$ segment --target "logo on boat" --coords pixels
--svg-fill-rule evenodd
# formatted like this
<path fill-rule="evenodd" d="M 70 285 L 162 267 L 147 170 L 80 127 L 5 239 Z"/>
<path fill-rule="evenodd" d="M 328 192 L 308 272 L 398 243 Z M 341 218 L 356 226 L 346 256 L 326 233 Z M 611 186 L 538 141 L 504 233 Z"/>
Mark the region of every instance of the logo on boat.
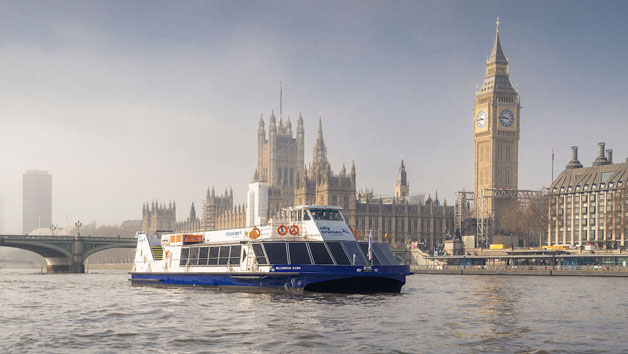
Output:
<path fill-rule="evenodd" d="M 333 230 L 326 226 L 322 226 L 318 228 L 322 235 L 323 234 L 340 236 L 344 234 L 351 234 L 350 232 L 343 228 L 342 230 Z"/>
<path fill-rule="evenodd" d="M 239 230 L 235 231 L 230 231 L 225 233 L 227 234 L 224 234 L 228 237 L 233 236 L 238 236 L 242 234 L 242 230 Z"/>

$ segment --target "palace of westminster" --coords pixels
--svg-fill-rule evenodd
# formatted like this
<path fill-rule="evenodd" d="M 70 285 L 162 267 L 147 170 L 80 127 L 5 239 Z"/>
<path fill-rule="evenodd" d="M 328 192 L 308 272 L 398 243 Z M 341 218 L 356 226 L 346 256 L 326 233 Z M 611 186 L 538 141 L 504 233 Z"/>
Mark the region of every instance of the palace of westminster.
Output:
<path fill-rule="evenodd" d="M 307 168 L 304 159 L 304 135 L 303 118 L 299 112 L 295 136 L 289 116 L 286 121 L 280 113 L 277 119 L 273 110 L 266 126 L 263 118 L 259 119 L 257 139 L 257 165 L 252 182 L 264 182 L 268 187 L 268 218 L 280 217 L 283 208 L 295 205 L 328 205 L 341 206 L 348 224 L 365 236 L 370 229 L 377 240 L 384 240 L 384 234 L 393 246 L 404 246 L 413 241 L 420 241 L 430 248 L 442 244 L 447 236 L 455 232 L 454 219 L 458 219 L 458 210 L 444 202 L 442 206 L 437 195 L 424 201 L 418 196 L 411 196 L 404 164 L 401 160 L 393 197 L 374 197 L 372 191 L 357 191 L 356 167 L 353 162 L 349 170 L 343 165 L 338 173 L 334 173 L 328 160 L 321 120 L 313 150 L 313 160 Z M 470 214 L 477 226 L 485 219 L 499 220 L 501 216 L 516 208 L 522 191 L 518 191 L 518 147 L 520 132 L 520 99 L 509 79 L 508 61 L 500 43 L 498 19 L 493 48 L 487 60 L 484 82 L 475 95 L 473 122 L 474 160 L 474 190 L 463 202 L 473 206 Z M 549 218 L 546 239 L 547 244 L 595 242 L 599 245 L 612 242 L 623 245 L 627 233 L 626 218 L 621 218 L 628 205 L 626 189 L 623 179 L 628 178 L 628 162 L 612 164 L 612 150 L 605 158 L 603 144 L 598 157 L 592 167 L 582 168 L 576 153 L 566 169 L 557 178 L 544 196 L 549 198 Z M 164 205 L 154 202 L 143 205 L 142 231 L 152 233 L 158 230 L 172 230 L 186 232 L 247 227 L 247 206 L 234 204 L 232 189 L 218 196 L 212 187 L 205 195 L 201 218 L 197 216 L 193 203 L 187 220 L 176 222 L 176 205 Z M 597 197 L 601 204 L 596 213 L 594 207 L 587 208 L 587 196 L 593 205 Z M 617 197 L 613 200 L 613 192 L 624 196 L 625 201 L 617 205 Z M 503 191 L 511 193 L 509 198 L 492 197 Z"/>
<path fill-rule="evenodd" d="M 290 119 L 284 120 L 280 114 L 278 120 L 273 110 L 269 119 L 268 134 L 263 119 L 259 120 L 257 145 L 258 149 L 258 159 L 252 182 L 265 182 L 268 186 L 268 217 L 280 217 L 283 208 L 295 205 L 331 205 L 343 207 L 343 213 L 348 223 L 363 235 L 369 234 L 365 230 L 372 230 L 374 238 L 383 239 L 386 233 L 390 242 L 400 246 L 416 240 L 421 240 L 431 245 L 442 243 L 447 233 L 453 231 L 453 207 L 430 197 L 423 203 L 418 196 L 411 196 L 403 160 L 399 169 L 394 198 L 374 197 L 371 191 L 356 192 L 356 169 L 353 163 L 349 170 L 343 165 L 338 174 L 334 174 L 328 160 L 321 121 L 319 120 L 318 133 L 313 152 L 314 159 L 308 168 L 304 163 L 304 138 L 303 117 L 299 114 L 295 137 Z M 142 231 L 153 233 L 159 230 L 173 230 L 185 232 L 247 227 L 247 209 L 245 205 L 234 205 L 232 189 L 221 195 L 217 195 L 213 188 L 206 193 L 201 219 L 197 216 L 194 204 L 186 221 L 176 222 L 176 205 L 145 204 L 143 210 Z"/>

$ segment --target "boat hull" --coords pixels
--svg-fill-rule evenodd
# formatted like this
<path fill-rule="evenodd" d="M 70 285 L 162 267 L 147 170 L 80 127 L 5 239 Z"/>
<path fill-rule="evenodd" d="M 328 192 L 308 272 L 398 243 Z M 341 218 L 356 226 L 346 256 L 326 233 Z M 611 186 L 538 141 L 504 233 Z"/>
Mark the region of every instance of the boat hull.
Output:
<path fill-rule="evenodd" d="M 338 266 L 274 265 L 269 272 L 231 272 L 227 273 L 195 272 L 131 273 L 131 280 L 134 285 L 173 286 L 193 286 L 243 290 L 247 291 L 274 290 L 292 292 L 352 293 L 356 294 L 369 293 L 399 293 L 409 272 L 409 266 L 375 266 L 371 267 L 353 266 Z"/>

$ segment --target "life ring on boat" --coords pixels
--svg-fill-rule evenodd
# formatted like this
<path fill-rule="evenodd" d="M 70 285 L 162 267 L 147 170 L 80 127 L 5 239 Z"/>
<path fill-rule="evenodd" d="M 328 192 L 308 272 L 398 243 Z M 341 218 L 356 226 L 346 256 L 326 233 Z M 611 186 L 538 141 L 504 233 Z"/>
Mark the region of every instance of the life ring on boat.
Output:
<path fill-rule="evenodd" d="M 259 228 L 255 227 L 249 232 L 249 237 L 252 239 L 257 239 L 261 234 L 261 230 Z"/>
<path fill-rule="evenodd" d="M 277 228 L 277 232 L 282 236 L 286 235 L 288 231 L 288 228 L 283 224 L 282 224 Z"/>
<path fill-rule="evenodd" d="M 353 228 L 351 228 L 351 230 L 354 235 L 355 240 L 358 240 L 360 236 L 360 234 L 358 230 Z"/>
<path fill-rule="evenodd" d="M 289 227 L 289 233 L 294 236 L 296 236 L 299 232 L 300 231 L 298 226 L 294 224 Z"/>

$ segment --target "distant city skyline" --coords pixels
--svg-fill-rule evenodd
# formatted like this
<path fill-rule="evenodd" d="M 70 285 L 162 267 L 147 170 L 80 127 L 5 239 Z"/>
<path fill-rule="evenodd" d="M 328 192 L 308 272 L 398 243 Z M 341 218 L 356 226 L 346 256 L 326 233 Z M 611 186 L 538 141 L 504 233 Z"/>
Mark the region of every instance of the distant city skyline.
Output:
<path fill-rule="evenodd" d="M 615 162 L 628 158 L 625 112 L 628 51 L 627 3 L 622 1 L 588 2 L 555 1 L 503 2 L 499 1 L 373 2 L 156 2 L 149 7 L 140 2 L 67 2 L 58 3 L 38 2 L 2 2 L 0 8 L 3 25 L 0 48 L 0 102 L 2 109 L 0 192 L 5 196 L 5 232 L 21 231 L 21 173 L 32 168 L 48 170 L 55 176 L 54 224 L 72 224 L 78 219 L 112 225 L 141 217 L 141 204 L 148 199 L 176 200 L 183 219 L 192 201 L 200 207 L 199 195 L 211 185 L 220 191 L 233 186 L 236 202 L 244 202 L 246 187 L 255 169 L 255 128 L 261 112 L 267 119 L 272 106 L 279 108 L 279 81 L 283 81 L 283 112 L 295 121 L 302 108 L 306 147 L 314 143 L 318 119 L 322 114 L 330 163 L 335 171 L 355 160 L 358 188 L 373 188 L 376 195 L 393 195 L 399 164 L 403 157 L 412 193 L 435 194 L 453 204 L 455 190 L 473 190 L 473 97 L 484 76 L 485 63 L 494 41 L 495 21 L 499 15 L 501 42 L 510 64 L 510 78 L 521 97 L 521 139 L 519 145 L 519 189 L 545 188 L 550 185 L 553 150 L 556 176 L 570 160 L 570 146 L 579 145 L 580 161 L 587 167 L 595 160 L 597 143 L 603 141 L 614 150 Z M 305 161 L 312 161 L 311 151 L 306 149 Z"/>

